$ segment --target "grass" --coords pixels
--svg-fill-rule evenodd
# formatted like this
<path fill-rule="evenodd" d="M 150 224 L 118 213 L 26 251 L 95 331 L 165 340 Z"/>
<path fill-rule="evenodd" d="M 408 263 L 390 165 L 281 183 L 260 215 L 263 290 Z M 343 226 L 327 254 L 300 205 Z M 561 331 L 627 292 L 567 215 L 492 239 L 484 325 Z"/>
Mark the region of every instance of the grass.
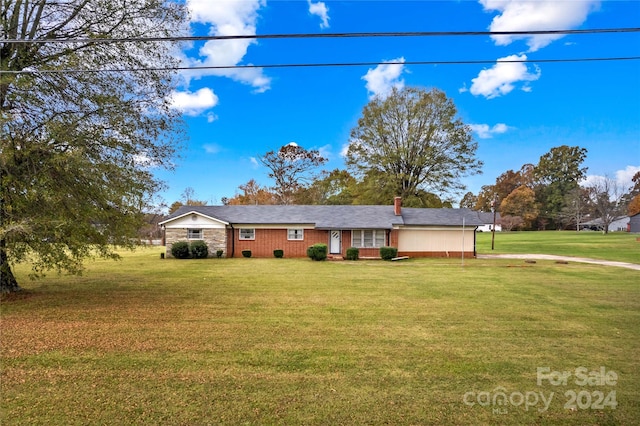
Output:
<path fill-rule="evenodd" d="M 495 236 L 494 251 L 491 250 L 491 233 L 477 233 L 477 249 L 479 253 L 487 254 L 514 253 L 548 254 L 581 257 L 636 263 L 640 264 L 640 235 L 621 232 L 605 234 L 598 232 L 551 231 L 542 232 L 497 232 Z"/>
<path fill-rule="evenodd" d="M 637 271 L 589 265 L 493 260 L 441 260 L 313 262 L 305 259 L 261 259 L 159 260 L 160 249 L 148 249 L 125 254 L 122 262 L 92 261 L 83 277 L 54 276 L 29 283 L 25 267 L 15 271 L 28 292 L 2 303 L 1 396 L 0 425 L 27 424 L 286 424 L 634 424 L 640 416 L 640 291 Z M 580 366 L 596 371 L 602 366 L 620 376 L 614 386 L 577 386 L 573 376 L 566 386 L 537 385 L 537 367 L 573 372 Z M 536 407 L 464 404 L 465 393 L 499 392 L 503 387 L 508 395 L 531 392 L 555 395 L 547 411 L 540 401 Z M 616 409 L 565 409 L 571 391 L 582 392 L 582 405 L 598 391 L 616 393 Z"/>

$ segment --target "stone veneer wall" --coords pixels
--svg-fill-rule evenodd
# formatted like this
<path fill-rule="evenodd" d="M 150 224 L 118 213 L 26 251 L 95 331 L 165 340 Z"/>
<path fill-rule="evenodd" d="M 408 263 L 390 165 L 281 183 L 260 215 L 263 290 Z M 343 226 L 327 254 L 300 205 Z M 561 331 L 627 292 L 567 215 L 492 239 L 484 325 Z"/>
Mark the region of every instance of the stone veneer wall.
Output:
<path fill-rule="evenodd" d="M 208 253 L 209 257 L 216 257 L 216 253 L 219 249 L 224 251 L 223 257 L 227 257 L 226 234 L 226 229 L 222 228 L 214 229 L 206 229 L 202 229 L 203 236 L 202 240 L 204 240 L 208 247 Z M 169 228 L 165 230 L 166 246 L 166 257 L 172 257 L 171 252 L 172 243 L 179 241 L 193 241 L 187 239 L 187 228 Z"/>

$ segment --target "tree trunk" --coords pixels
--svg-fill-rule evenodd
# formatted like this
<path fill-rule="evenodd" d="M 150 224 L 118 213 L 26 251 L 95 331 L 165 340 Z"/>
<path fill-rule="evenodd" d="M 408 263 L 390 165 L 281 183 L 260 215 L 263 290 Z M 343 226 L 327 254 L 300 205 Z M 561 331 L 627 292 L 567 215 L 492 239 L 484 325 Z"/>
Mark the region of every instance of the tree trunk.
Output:
<path fill-rule="evenodd" d="M 5 241 L 1 239 L 0 244 L 0 294 L 13 293 L 17 292 L 22 290 L 18 284 L 16 279 L 11 270 L 11 268 L 8 262 L 8 257 L 6 252 L 6 248 Z"/>

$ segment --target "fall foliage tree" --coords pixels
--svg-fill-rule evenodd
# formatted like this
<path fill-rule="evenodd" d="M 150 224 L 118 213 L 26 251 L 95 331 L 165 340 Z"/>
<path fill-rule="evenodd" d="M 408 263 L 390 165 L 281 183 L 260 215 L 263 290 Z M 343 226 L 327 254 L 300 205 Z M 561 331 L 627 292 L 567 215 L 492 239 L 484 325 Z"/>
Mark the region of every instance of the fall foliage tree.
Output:
<path fill-rule="evenodd" d="M 628 215 L 632 216 L 640 212 L 640 171 L 636 172 L 632 178 L 632 186 L 629 190 L 628 193 L 623 196 L 622 203 L 627 204 L 628 206 Z"/>
<path fill-rule="evenodd" d="M 538 207 L 536 201 L 535 192 L 529 187 L 523 185 L 513 190 L 501 203 L 499 209 L 504 219 L 504 216 L 516 216 L 522 218 L 522 226 L 525 228 L 531 228 L 539 213 Z"/>
<path fill-rule="evenodd" d="M 247 183 L 238 186 L 242 193 L 237 193 L 233 198 L 225 199 L 223 203 L 226 205 L 269 205 L 276 204 L 276 196 L 265 187 L 258 184 L 254 179 L 250 179 Z"/>
<path fill-rule="evenodd" d="M 631 201 L 628 206 L 628 214 L 629 216 L 633 216 L 639 213 L 640 213 L 640 194 L 637 194 Z"/>
<path fill-rule="evenodd" d="M 533 165 L 529 164 L 524 164 L 519 171 L 508 170 L 497 177 L 495 184 L 483 186 L 478 196 L 475 208 L 481 211 L 491 211 L 491 205 L 494 199 L 499 203 L 507 197 L 512 191 L 520 186 L 524 185 L 528 187 L 533 187 Z"/>

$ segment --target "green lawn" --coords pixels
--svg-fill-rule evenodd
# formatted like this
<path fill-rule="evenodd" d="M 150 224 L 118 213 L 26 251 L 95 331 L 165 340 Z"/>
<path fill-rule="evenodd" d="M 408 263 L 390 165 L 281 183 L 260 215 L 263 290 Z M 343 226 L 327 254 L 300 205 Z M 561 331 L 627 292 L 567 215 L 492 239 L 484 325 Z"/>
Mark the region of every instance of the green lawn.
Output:
<path fill-rule="evenodd" d="M 605 234 L 597 232 L 553 231 L 546 231 L 542 232 L 497 232 L 495 236 L 494 251 L 491 250 L 491 233 L 477 233 L 477 251 L 484 254 L 515 253 L 550 254 L 582 257 L 636 263 L 640 264 L 640 235 L 620 232 Z"/>
<path fill-rule="evenodd" d="M 125 254 L 122 262 L 92 261 L 83 277 L 51 276 L 39 281 L 28 282 L 26 267 L 16 271 L 27 293 L 1 303 L 1 424 L 154 424 L 189 425 L 212 424 L 408 424 L 635 424 L 640 417 L 640 291 L 638 271 L 592 265 L 496 260 L 441 260 L 313 262 L 305 259 L 256 259 L 160 260 L 158 248 Z M 616 373 L 615 385 L 576 384 L 578 368 Z M 566 385 L 551 385 L 547 379 L 537 384 L 537 368 L 571 372 Z M 513 400 L 502 406 L 484 399 L 502 391 Z M 546 411 L 540 394 L 551 401 Z M 571 391 L 578 396 L 572 410 Z"/>

